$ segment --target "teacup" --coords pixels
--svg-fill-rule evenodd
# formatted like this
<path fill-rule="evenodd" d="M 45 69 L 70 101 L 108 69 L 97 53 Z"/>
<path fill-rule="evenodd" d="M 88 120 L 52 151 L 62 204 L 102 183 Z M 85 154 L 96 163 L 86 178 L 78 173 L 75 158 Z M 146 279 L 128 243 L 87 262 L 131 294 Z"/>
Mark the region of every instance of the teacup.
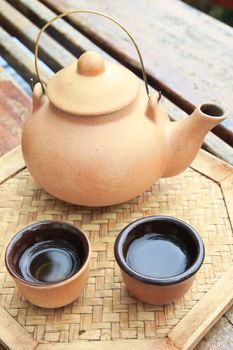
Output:
<path fill-rule="evenodd" d="M 203 241 L 195 229 L 188 224 L 174 217 L 162 216 L 150 216 L 132 222 L 121 231 L 116 240 L 114 250 L 116 260 L 121 270 L 122 276 L 125 283 L 130 292 L 139 299 L 150 304 L 168 304 L 181 298 L 188 290 L 191 286 L 195 278 L 197 272 L 203 263 L 205 252 Z"/>
<path fill-rule="evenodd" d="M 72 302 L 80 296 L 86 284 L 88 278 L 90 258 L 90 244 L 88 239 L 83 232 L 74 226 L 64 222 L 50 221 L 43 221 L 29 225 L 21 230 L 12 238 L 7 247 L 5 255 L 5 261 L 6 267 L 9 273 L 13 278 L 16 285 L 24 297 L 33 304 L 47 308 L 57 308 L 68 304 Z"/>

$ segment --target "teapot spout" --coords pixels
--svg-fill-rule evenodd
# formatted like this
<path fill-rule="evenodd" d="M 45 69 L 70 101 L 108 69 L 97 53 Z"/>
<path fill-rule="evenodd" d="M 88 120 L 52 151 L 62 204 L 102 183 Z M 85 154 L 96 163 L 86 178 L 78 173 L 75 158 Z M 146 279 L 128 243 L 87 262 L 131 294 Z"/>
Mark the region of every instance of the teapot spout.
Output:
<path fill-rule="evenodd" d="M 166 143 L 167 167 L 162 177 L 168 177 L 176 175 L 183 171 L 192 163 L 202 144 L 206 133 L 227 118 L 226 117 L 224 110 L 219 106 L 214 103 L 206 103 L 197 107 L 188 118 L 175 122 L 167 123 Z"/>

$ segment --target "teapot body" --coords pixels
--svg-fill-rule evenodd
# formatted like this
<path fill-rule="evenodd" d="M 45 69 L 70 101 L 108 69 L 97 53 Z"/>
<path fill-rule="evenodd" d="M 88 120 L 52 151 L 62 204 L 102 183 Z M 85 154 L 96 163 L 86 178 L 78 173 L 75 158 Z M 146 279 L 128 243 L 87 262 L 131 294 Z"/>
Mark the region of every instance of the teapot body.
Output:
<path fill-rule="evenodd" d="M 56 107 L 45 97 L 43 104 L 30 115 L 25 123 L 22 136 L 22 150 L 27 167 L 37 182 L 48 192 L 58 198 L 71 203 L 88 206 L 106 206 L 128 201 L 141 193 L 150 187 L 154 181 L 161 177 L 164 171 L 165 158 L 164 149 L 164 129 L 162 124 L 158 126 L 154 120 L 146 115 L 146 108 L 148 99 L 141 86 L 137 98 L 127 107 L 109 114 L 94 116 L 73 115 L 60 110 Z"/>
<path fill-rule="evenodd" d="M 194 159 L 208 131 L 226 118 L 224 110 L 213 103 L 207 103 L 196 108 L 189 118 L 171 123 L 168 115 L 159 102 L 160 93 L 150 95 L 143 60 L 137 44 L 130 33 L 117 21 L 105 14 L 88 10 L 73 10 L 55 17 L 40 30 L 35 44 L 35 67 L 39 83 L 35 85 L 33 92 L 33 111 L 24 124 L 22 139 L 22 150 L 26 165 L 34 178 L 48 192 L 58 198 L 71 203 L 89 206 L 103 206 L 112 205 L 130 200 L 147 189 L 159 178 L 176 175 L 186 169 Z M 62 69 L 50 78 L 45 88 L 39 76 L 37 57 L 39 40 L 44 30 L 56 20 L 69 14 L 81 12 L 94 13 L 107 18 L 122 28 L 132 41 L 137 51 L 141 66 L 146 92 L 142 88 L 136 75 L 121 65 L 106 61 L 97 53 L 90 51 L 83 53 L 76 62 Z"/>

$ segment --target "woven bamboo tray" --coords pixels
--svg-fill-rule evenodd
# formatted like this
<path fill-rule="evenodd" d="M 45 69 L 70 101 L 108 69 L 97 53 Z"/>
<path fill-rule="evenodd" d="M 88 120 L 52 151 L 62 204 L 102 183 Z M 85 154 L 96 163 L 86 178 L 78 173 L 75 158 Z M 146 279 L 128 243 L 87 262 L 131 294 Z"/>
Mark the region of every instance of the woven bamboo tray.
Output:
<path fill-rule="evenodd" d="M 71 205 L 54 198 L 38 187 L 26 169 L 22 159 L 20 147 L 0 159 L 0 304 L 0 342 L 12 350 L 66 350 L 70 349 L 89 350 L 119 349 L 123 350 L 168 349 L 192 349 L 233 302 L 233 241 L 232 234 L 233 212 L 233 168 L 201 150 L 192 166 L 179 176 L 161 180 L 153 185 L 151 189 L 128 203 L 110 207 L 93 209 Z M 122 281 L 119 270 L 114 260 L 113 249 L 115 237 L 126 224 L 140 217 L 159 214 L 171 215 L 183 219 L 195 227 L 202 236 L 206 247 L 206 259 L 192 288 L 179 302 L 166 306 L 153 306 L 142 303 L 129 294 Z M 80 227 L 89 237 L 92 247 L 92 255 L 91 270 L 88 284 L 81 298 L 70 305 L 59 309 L 43 309 L 34 306 L 22 298 L 5 270 L 4 261 L 5 248 L 12 236 L 21 228 L 33 222 L 46 219 L 64 220 Z"/>

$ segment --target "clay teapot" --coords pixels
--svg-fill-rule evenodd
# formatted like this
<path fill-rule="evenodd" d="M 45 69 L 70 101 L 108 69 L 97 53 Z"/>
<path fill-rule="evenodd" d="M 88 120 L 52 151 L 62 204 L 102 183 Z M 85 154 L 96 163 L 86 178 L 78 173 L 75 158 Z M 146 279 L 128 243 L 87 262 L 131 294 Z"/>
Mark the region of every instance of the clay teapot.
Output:
<path fill-rule="evenodd" d="M 206 103 L 197 107 L 189 117 L 181 121 L 171 122 L 160 101 L 160 95 L 156 92 L 149 95 L 143 62 L 138 48 L 134 40 L 142 66 L 146 89 L 141 84 L 139 79 L 132 72 L 121 65 L 107 62 L 98 54 L 90 51 L 81 55 L 77 61 L 61 70 L 51 77 L 46 87 L 41 82 L 38 71 L 37 62 L 38 41 L 43 30 L 56 19 L 66 15 L 66 13 L 56 17 L 42 28 L 37 40 L 36 61 L 36 67 L 39 82 L 35 86 L 33 92 L 33 111 L 24 124 L 22 139 L 22 150 L 27 167 L 37 182 L 47 191 L 56 197 L 71 203 L 89 206 L 105 206 L 127 201 L 138 195 L 147 189 L 157 180 L 162 177 L 168 177 L 178 174 L 187 168 L 195 157 L 207 132 L 226 118 L 223 109 L 212 103 Z M 120 24 L 105 14 L 101 14 L 118 24 Z M 78 10 L 73 12 L 94 12 L 86 10 Z"/>

